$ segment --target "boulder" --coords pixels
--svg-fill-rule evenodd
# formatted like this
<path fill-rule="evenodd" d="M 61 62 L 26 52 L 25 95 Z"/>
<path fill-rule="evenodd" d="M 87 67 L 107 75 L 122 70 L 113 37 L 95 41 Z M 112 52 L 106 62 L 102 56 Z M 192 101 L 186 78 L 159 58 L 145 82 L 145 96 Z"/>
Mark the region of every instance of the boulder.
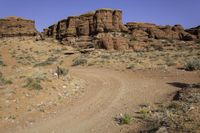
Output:
<path fill-rule="evenodd" d="M 113 38 L 111 34 L 103 34 L 105 35 L 100 38 L 98 44 L 100 49 L 101 48 L 108 50 L 113 50 L 114 48 Z"/>
<path fill-rule="evenodd" d="M 108 33 L 102 33 L 102 34 L 98 36 L 99 40 L 98 44 L 100 49 L 101 48 L 108 50 L 126 50 L 130 47 L 128 45 L 129 43 L 129 39 L 125 38 L 127 37 L 117 36 L 113 36 L 112 34 Z"/>
<path fill-rule="evenodd" d="M 127 50 L 129 48 L 128 43 L 129 45 L 129 40 L 127 38 L 123 37 L 113 37 L 113 42 L 115 51 L 116 50 Z"/>

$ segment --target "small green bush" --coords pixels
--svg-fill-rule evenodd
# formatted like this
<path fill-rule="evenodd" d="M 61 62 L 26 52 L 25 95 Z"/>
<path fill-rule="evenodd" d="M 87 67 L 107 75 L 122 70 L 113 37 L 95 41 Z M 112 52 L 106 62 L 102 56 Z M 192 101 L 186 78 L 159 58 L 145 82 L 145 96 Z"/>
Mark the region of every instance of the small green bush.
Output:
<path fill-rule="evenodd" d="M 140 107 L 139 114 L 141 114 L 143 118 L 146 118 L 150 113 L 151 112 L 149 107 L 142 107 L 141 109 Z"/>
<path fill-rule="evenodd" d="M 68 74 L 69 70 L 65 68 L 59 67 L 57 67 L 57 69 L 56 73 L 60 76 L 66 76 Z"/>
<path fill-rule="evenodd" d="M 0 85 L 12 84 L 12 81 L 4 78 L 2 73 L 0 71 Z"/>
<path fill-rule="evenodd" d="M 26 83 L 27 84 L 23 87 L 26 87 L 30 89 L 31 90 L 39 90 L 43 89 L 41 85 L 40 84 L 40 79 L 34 78 L 36 79 L 31 78 L 27 78 Z"/>
<path fill-rule="evenodd" d="M 188 71 L 200 70 L 200 59 L 193 59 L 189 61 L 188 61 L 185 66 L 185 69 Z"/>
<path fill-rule="evenodd" d="M 0 65 L 3 66 L 4 64 L 2 60 L 0 58 Z"/>
<path fill-rule="evenodd" d="M 120 124 L 130 124 L 132 120 L 132 118 L 129 114 L 125 113 L 120 119 Z"/>
<path fill-rule="evenodd" d="M 79 58 L 75 60 L 74 61 L 72 65 L 73 66 L 83 65 L 87 63 L 87 60 L 83 58 Z"/>
<path fill-rule="evenodd" d="M 0 66 L 5 66 L 5 65 L 2 59 L 1 60 L 1 55 L 0 58 Z"/>

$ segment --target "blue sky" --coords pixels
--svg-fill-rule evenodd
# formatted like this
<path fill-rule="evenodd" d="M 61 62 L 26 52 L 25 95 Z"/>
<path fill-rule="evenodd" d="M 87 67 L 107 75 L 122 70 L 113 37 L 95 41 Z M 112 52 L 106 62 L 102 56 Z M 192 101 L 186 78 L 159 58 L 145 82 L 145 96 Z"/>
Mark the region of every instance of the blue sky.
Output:
<path fill-rule="evenodd" d="M 130 22 L 149 22 L 158 24 L 163 25 L 167 25 L 182 24 L 186 28 L 194 27 L 195 26 L 200 25 L 200 0 L 0 0 L 0 17 L 2 18 L 8 16 L 18 16 L 37 21 L 36 22 L 36 26 L 39 31 L 42 31 L 42 29 L 47 27 L 61 19 L 66 18 L 71 15 L 79 15 L 86 12 L 95 10 L 101 8 L 106 8 L 121 9 L 123 12 L 123 23 Z"/>

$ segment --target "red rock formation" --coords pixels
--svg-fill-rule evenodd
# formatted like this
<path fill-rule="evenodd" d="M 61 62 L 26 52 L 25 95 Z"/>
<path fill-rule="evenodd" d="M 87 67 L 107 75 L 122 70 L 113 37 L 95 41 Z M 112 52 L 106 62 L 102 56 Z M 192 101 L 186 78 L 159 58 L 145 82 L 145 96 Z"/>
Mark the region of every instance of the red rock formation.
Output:
<path fill-rule="evenodd" d="M 100 48 L 103 48 L 107 50 L 126 50 L 130 47 L 128 45 L 129 43 L 129 39 L 125 37 L 123 37 L 120 35 L 115 36 L 115 35 L 108 33 L 100 33 L 99 35 L 98 33 L 98 37 L 99 39 L 98 44 Z"/>
<path fill-rule="evenodd" d="M 28 36 L 36 36 L 37 34 L 37 32 L 35 28 L 35 22 L 31 20 L 27 20 L 17 17 L 6 17 L 8 18 L 0 19 L 0 37 L 11 37 Z"/>
<path fill-rule="evenodd" d="M 185 30 L 187 32 L 193 35 L 195 35 L 199 40 L 200 38 L 200 26 L 199 26 Z"/>
<path fill-rule="evenodd" d="M 122 10 L 100 9 L 94 12 L 90 12 L 79 16 L 72 16 L 60 21 L 56 24 L 55 24 L 44 30 L 44 35 L 50 37 L 60 40 L 64 44 L 70 45 L 79 48 L 92 48 L 90 47 L 103 48 L 109 50 L 125 50 L 131 48 L 137 50 L 143 50 L 144 46 L 146 47 L 146 43 L 149 39 L 156 40 L 154 39 L 173 40 L 181 40 L 188 41 L 195 40 L 200 34 L 199 30 L 195 29 L 187 30 L 185 31 L 181 25 L 167 26 L 161 26 L 149 23 L 140 23 L 130 22 L 123 26 L 122 19 Z M 131 43 L 135 41 L 139 42 L 137 44 Z M 144 43 L 145 45 L 139 46 Z"/>
<path fill-rule="evenodd" d="M 127 30 L 125 26 L 123 24 L 121 14 L 122 16 L 122 11 L 118 10 L 104 9 L 100 9 L 95 12 L 90 12 L 79 16 L 69 17 L 66 19 L 60 21 L 56 24 L 51 26 L 47 29 L 44 30 L 44 34 L 47 36 L 52 37 L 54 37 L 61 40 L 66 37 L 67 37 L 88 36 L 97 34 L 99 33 L 116 31 L 120 32 L 121 31 L 125 31 Z"/>
<path fill-rule="evenodd" d="M 144 39 L 146 39 L 148 35 L 148 38 L 160 39 L 177 40 L 194 40 L 195 38 L 196 37 L 189 34 L 190 33 L 185 32 L 183 27 L 181 25 L 169 26 L 159 26 L 154 24 L 146 23 L 127 23 L 126 26 L 127 26 L 129 30 L 137 40 Z"/>

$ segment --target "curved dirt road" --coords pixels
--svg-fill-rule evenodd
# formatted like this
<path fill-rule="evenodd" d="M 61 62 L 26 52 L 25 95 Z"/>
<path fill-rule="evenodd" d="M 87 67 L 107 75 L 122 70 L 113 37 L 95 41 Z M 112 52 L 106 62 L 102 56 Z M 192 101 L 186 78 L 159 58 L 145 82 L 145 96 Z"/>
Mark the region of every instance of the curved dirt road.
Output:
<path fill-rule="evenodd" d="M 33 124 L 29 127 L 22 129 L 17 132 L 22 133 L 88 133 L 92 132 L 97 133 L 111 133 L 126 132 L 129 130 L 137 129 L 139 125 L 135 123 L 130 126 L 118 126 L 114 120 L 114 117 L 120 113 L 133 113 L 138 110 L 140 104 L 151 104 L 165 100 L 170 97 L 170 94 L 178 89 L 166 83 L 177 82 L 182 82 L 187 83 L 194 82 L 199 80 L 198 74 L 185 72 L 178 70 L 174 70 L 169 72 L 157 71 L 152 71 L 124 72 L 120 72 L 103 69 L 83 68 L 72 68 L 70 73 L 74 76 L 78 77 L 87 81 L 87 85 L 85 95 L 78 99 L 72 104 L 66 107 L 62 112 L 57 114 L 56 117 L 52 118 L 48 120 L 42 120 Z"/>

